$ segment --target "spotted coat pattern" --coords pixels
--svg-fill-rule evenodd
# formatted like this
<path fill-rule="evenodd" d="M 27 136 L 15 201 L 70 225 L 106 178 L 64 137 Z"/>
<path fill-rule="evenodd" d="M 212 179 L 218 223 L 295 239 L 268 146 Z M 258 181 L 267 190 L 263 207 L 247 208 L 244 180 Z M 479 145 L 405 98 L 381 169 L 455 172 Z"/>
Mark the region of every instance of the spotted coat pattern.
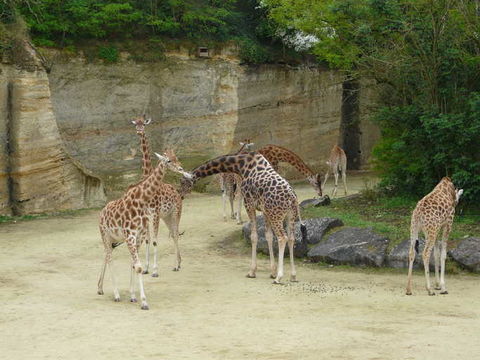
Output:
<path fill-rule="evenodd" d="M 425 247 L 422 256 L 425 270 L 426 284 L 426 288 L 429 295 L 436 295 L 430 286 L 429 273 L 429 266 L 432 247 L 434 250 L 435 266 L 436 288 L 442 294 L 447 294 L 444 277 L 445 264 L 447 248 L 447 240 L 452 227 L 457 202 L 464 190 L 456 190 L 450 178 L 444 177 L 431 192 L 418 202 L 412 214 L 411 223 L 411 243 L 409 253 L 409 265 L 407 287 L 406 291 L 407 295 L 412 295 L 412 273 L 413 263 L 418 246 L 417 244 L 418 240 L 419 232 L 423 232 L 426 238 Z M 441 244 L 437 241 L 437 236 L 440 231 L 442 232 Z M 439 264 L 441 261 L 441 272 L 439 278 Z"/>
<path fill-rule="evenodd" d="M 293 166 L 298 171 L 305 176 L 316 192 L 318 196 L 322 196 L 321 177 L 319 173 L 315 174 L 307 164 L 296 154 L 292 151 L 283 147 L 269 144 L 257 150 L 257 152 L 263 155 L 270 163 L 274 169 L 278 172 L 279 163 L 284 162 L 289 164 Z"/>
<path fill-rule="evenodd" d="M 291 280 L 296 282 L 296 273 L 293 255 L 294 237 L 293 233 L 295 220 L 299 217 L 299 209 L 296 195 L 288 182 L 277 173 L 263 155 L 253 152 L 244 154 L 232 155 L 224 155 L 209 161 L 191 171 L 192 181 L 182 178 L 182 185 L 183 191 L 187 192 L 198 179 L 218 173 L 225 173 L 230 172 L 238 174 L 242 177 L 241 190 L 244 200 L 247 213 L 251 222 L 252 259 L 250 268 L 247 277 L 254 278 L 257 270 L 256 253 L 258 238 L 256 220 L 256 210 L 260 211 L 264 214 L 266 223 L 266 237 L 270 252 L 271 277 L 275 278 L 274 283 L 280 283 L 283 276 L 283 261 L 285 246 L 288 242 L 290 254 L 291 268 Z M 278 272 L 276 269 L 273 251 L 273 232 L 279 241 Z M 283 226 L 285 220 L 287 224 L 287 233 Z"/>

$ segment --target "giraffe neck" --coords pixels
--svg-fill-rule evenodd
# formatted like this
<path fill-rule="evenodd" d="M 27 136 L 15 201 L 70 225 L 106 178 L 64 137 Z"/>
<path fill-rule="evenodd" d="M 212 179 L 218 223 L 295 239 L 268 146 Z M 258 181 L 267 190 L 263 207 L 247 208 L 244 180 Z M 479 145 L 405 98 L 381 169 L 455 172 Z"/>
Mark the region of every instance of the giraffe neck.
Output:
<path fill-rule="evenodd" d="M 246 154 L 230 155 L 224 155 L 211 160 L 197 167 L 191 172 L 194 182 L 201 178 L 220 173 L 234 173 L 244 176 L 242 177 L 248 176 L 248 173 L 254 168 L 251 164 L 257 161 L 259 155 L 254 153 L 244 153 Z M 263 166 L 267 166 L 267 162 L 263 159 L 264 163 Z"/>
<path fill-rule="evenodd" d="M 314 176 L 313 172 L 298 155 L 287 149 L 278 146 L 272 145 L 268 145 L 258 150 L 268 161 L 276 165 L 280 162 L 284 162 L 288 163 L 294 167 L 298 171 L 307 178 Z"/>
<path fill-rule="evenodd" d="M 149 176 L 153 171 L 153 169 L 150 154 L 150 150 L 148 141 L 144 132 L 143 131 L 140 135 L 141 142 L 142 158 L 142 177 L 145 178 Z"/>

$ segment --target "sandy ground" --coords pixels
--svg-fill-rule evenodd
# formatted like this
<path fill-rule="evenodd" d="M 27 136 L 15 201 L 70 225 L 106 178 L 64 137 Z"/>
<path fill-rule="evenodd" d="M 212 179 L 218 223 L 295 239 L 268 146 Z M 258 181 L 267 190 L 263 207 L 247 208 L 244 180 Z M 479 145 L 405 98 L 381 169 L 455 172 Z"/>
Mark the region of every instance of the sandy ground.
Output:
<path fill-rule="evenodd" d="M 97 228 L 98 211 L 90 211 L 75 215 L 8 224 L 0 227 L 0 353 L 3 359 L 350 359 L 480 359 L 480 276 L 446 276 L 450 295 L 428 297 L 423 288 L 424 280 L 420 272 L 414 278 L 414 296 L 404 296 L 406 273 L 348 271 L 297 262 L 299 283 L 289 283 L 287 261 L 285 285 L 272 285 L 268 270 L 268 261 L 264 256 L 260 261 L 256 279 L 246 279 L 249 262 L 249 248 L 239 240 L 239 226 L 221 219 L 221 197 L 210 195 L 193 195 L 186 200 L 181 228 L 186 231 L 180 243 L 183 259 L 181 272 L 173 272 L 173 246 L 165 237 L 166 231 L 161 229 L 160 264 L 160 278 L 145 277 L 146 289 L 150 310 L 142 312 L 138 304 L 129 303 L 129 259 L 125 245 L 114 250 L 115 266 L 122 298 L 120 303 L 114 303 L 109 274 L 105 280 L 105 296 L 96 295 L 97 278 L 103 258 L 103 252 Z M 301 200 L 313 194 L 308 187 L 300 187 L 297 192 Z M 359 176 L 351 190 L 362 188 L 363 182 Z"/>

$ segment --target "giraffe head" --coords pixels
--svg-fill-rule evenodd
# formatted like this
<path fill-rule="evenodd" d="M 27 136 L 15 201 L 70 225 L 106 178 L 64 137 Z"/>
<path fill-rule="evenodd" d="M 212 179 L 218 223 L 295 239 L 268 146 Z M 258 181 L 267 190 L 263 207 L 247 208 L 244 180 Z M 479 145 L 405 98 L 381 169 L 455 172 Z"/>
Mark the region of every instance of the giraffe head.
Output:
<path fill-rule="evenodd" d="M 458 204 L 460 198 L 464 191 L 463 189 L 457 189 L 455 190 L 456 204 Z"/>
<path fill-rule="evenodd" d="M 317 192 L 318 196 L 322 197 L 322 179 L 320 174 L 318 172 L 317 174 L 309 176 L 307 179 L 312 186 L 316 191 Z"/>
<path fill-rule="evenodd" d="M 174 160 L 170 159 L 170 158 L 167 154 L 161 155 L 157 153 L 155 153 L 155 154 L 159 160 L 159 165 L 162 164 L 168 168 L 171 171 L 179 174 L 182 175 L 182 179 L 184 178 L 191 179 L 192 175 L 184 170 L 180 163 L 174 154 L 175 158 Z"/>
<path fill-rule="evenodd" d="M 254 144 L 251 139 L 247 138 L 239 142 L 239 143 L 241 147 L 239 151 L 242 151 L 247 152 L 252 151 Z"/>
<path fill-rule="evenodd" d="M 146 118 L 146 115 L 144 114 L 140 116 L 139 116 L 132 120 L 132 123 L 135 125 L 137 134 L 141 135 L 142 134 L 143 134 L 145 129 L 145 125 L 146 125 L 150 124 L 151 120 L 151 118 Z"/>

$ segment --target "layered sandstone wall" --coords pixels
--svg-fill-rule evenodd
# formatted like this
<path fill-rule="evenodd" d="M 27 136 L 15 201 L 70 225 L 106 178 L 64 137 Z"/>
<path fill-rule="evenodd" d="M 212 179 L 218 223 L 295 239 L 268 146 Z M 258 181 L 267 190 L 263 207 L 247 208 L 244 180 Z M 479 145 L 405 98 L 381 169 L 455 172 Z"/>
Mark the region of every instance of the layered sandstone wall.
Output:
<path fill-rule="evenodd" d="M 17 61 L 15 65 L 5 64 L 1 65 L 0 90 L 0 104 L 2 112 L 0 123 L 2 130 L 2 144 L 6 145 L 0 150 L 0 184 L 1 188 L 0 203 L 0 214 L 14 214 L 18 215 L 98 206 L 106 202 L 102 183 L 98 178 L 88 175 L 78 167 L 65 151 L 53 111 L 48 76 L 25 41 L 22 61 Z"/>
<path fill-rule="evenodd" d="M 135 63 L 125 60 L 115 64 L 92 64 L 79 57 L 57 62 L 49 75 L 53 103 L 59 128 L 70 155 L 92 173 L 105 180 L 108 193 L 119 191 L 138 178 L 141 161 L 138 138 L 129 120 L 145 111 L 154 119 L 147 129 L 152 149 L 158 151 L 173 145 L 187 170 L 207 159 L 235 150 L 242 139 L 251 137 L 258 147 L 268 143 L 283 145 L 297 152 L 316 170 L 322 169 L 331 147 L 339 141 L 343 77 L 337 72 L 316 67 L 295 67 L 272 65 L 253 67 L 244 66 L 229 58 L 198 59 L 176 54 L 159 63 Z M 287 175 L 296 175 L 291 169 Z"/>

